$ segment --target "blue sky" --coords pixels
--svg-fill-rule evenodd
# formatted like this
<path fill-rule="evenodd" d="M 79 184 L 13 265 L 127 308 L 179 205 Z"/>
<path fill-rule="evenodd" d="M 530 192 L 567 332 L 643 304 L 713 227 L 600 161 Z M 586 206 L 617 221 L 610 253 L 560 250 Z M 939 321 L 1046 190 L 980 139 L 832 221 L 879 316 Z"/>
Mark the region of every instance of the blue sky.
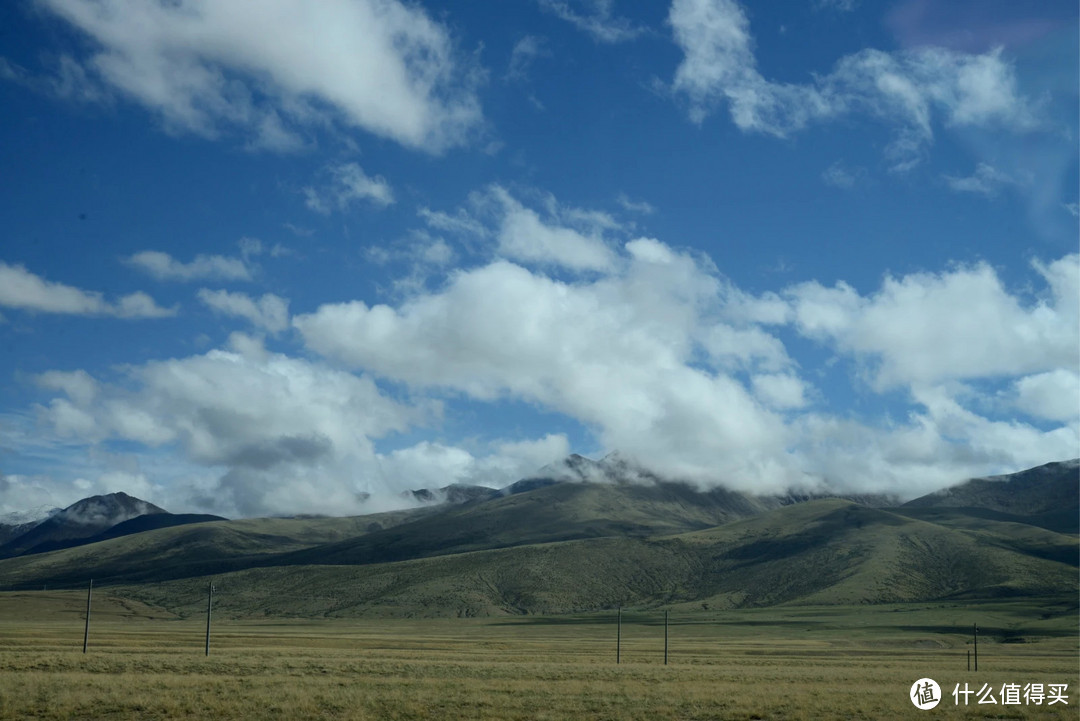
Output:
<path fill-rule="evenodd" d="M 203 510 L 232 515 L 359 512 L 391 504 L 401 490 L 460 482 L 502 486 L 574 451 L 596 457 L 615 451 L 662 475 L 761 493 L 796 488 L 893 491 L 910 497 L 972 476 L 1005 472 L 1080 455 L 1077 8 L 1070 2 L 806 0 L 803 4 L 692 0 L 645 4 L 601 0 L 426 4 L 383 0 L 180 0 L 18 0 L 0 21 L 0 228 L 0 513 L 63 505 L 94 493 L 123 490 L 176 511 Z"/>

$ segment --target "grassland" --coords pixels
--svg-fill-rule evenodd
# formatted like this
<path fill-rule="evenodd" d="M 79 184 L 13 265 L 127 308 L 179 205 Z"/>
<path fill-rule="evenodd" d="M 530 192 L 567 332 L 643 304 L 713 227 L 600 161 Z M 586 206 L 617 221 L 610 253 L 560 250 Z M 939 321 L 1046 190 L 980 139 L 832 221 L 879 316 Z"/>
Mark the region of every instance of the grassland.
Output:
<path fill-rule="evenodd" d="M 85 595 L 67 591 L 0 594 L 0 719 L 642 719 L 866 719 L 927 718 L 906 698 L 912 682 L 926 675 L 939 681 L 946 699 L 931 713 L 940 718 L 1077 718 L 1077 608 L 1032 601 L 844 607 L 812 607 L 711 611 L 677 608 L 671 613 L 670 664 L 663 666 L 664 615 L 656 610 L 623 612 L 621 664 L 615 665 L 615 613 L 470 619 L 223 620 L 214 624 L 210 657 L 203 656 L 205 617 L 182 618 L 104 589 L 95 596 L 88 654 L 81 654 Z M 956 683 L 978 688 L 985 683 L 1069 683 L 1069 706 L 955 706 L 950 692 Z M 980 623 L 980 671 L 965 670 L 972 622 Z"/>

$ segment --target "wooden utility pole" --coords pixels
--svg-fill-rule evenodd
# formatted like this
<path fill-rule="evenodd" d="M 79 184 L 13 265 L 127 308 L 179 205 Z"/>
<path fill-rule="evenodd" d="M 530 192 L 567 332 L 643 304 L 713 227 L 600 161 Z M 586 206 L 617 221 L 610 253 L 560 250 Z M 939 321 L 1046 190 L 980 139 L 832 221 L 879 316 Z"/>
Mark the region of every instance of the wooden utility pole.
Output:
<path fill-rule="evenodd" d="M 669 634 L 669 611 L 665 610 L 665 624 L 664 631 L 665 629 L 664 644 L 664 665 L 668 665 Z"/>
<path fill-rule="evenodd" d="M 978 670 L 978 658 L 977 637 L 978 631 L 977 624 L 973 624 L 974 632 L 973 636 L 974 640 L 974 669 L 976 673 Z"/>
<path fill-rule="evenodd" d="M 85 624 L 84 633 L 83 653 L 85 654 L 87 650 L 88 638 L 88 632 L 90 621 L 92 588 L 93 582 L 91 578 L 89 582 L 87 599 Z"/>
<path fill-rule="evenodd" d="M 214 587 L 212 581 L 208 584 L 207 626 L 206 624 L 205 655 L 209 656 L 211 623 L 212 603 L 212 599 Z"/>
<path fill-rule="evenodd" d="M 616 663 L 619 664 L 621 663 L 621 605 L 618 609 L 617 624 L 617 652 Z"/>

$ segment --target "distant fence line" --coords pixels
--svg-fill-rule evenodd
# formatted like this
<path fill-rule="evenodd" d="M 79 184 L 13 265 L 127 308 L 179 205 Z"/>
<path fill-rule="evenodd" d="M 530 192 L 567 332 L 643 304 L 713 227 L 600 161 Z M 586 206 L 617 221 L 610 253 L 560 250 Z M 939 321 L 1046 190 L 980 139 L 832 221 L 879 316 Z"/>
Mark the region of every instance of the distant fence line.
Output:
<path fill-rule="evenodd" d="M 82 653 L 87 653 L 89 645 L 92 611 L 92 596 L 95 581 L 91 580 L 86 585 L 64 584 L 52 585 L 44 584 L 0 587 L 0 592 L 87 591 Z M 620 665 L 622 658 L 624 609 L 619 607 L 579 611 L 561 615 L 597 615 L 597 623 L 615 623 L 614 662 Z M 211 580 L 206 585 L 206 619 L 205 654 L 209 657 L 211 648 L 212 617 L 215 597 L 222 595 L 223 589 Z M 352 599 L 346 594 L 330 596 L 324 595 L 292 594 L 272 591 L 265 598 L 280 601 L 344 601 Z M 670 610 L 664 609 L 663 614 L 663 664 L 668 666 L 670 653 Z M 966 650 L 967 671 L 972 671 L 972 659 L 974 662 L 974 670 L 978 672 L 978 643 L 979 629 L 977 624 L 972 625 L 974 652 Z M 632 612 L 640 626 L 642 616 L 654 620 L 659 626 L 659 610 L 639 610 Z M 252 594 L 247 586 L 242 593 L 234 597 L 242 596 L 250 602 Z M 142 588 L 162 586 L 168 581 L 148 584 L 137 584 Z M 124 594 L 128 600 L 140 600 L 137 594 Z M 117 583 L 110 588 L 119 590 L 129 585 Z M 109 588 L 98 585 L 99 593 Z M 202 599 L 193 597 L 192 603 L 197 603 Z"/>

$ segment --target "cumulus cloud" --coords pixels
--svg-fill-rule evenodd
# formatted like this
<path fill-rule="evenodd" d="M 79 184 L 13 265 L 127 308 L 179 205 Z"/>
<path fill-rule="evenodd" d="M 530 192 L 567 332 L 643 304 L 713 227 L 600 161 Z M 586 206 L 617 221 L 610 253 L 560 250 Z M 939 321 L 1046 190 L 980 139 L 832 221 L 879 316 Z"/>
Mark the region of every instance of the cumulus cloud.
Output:
<path fill-rule="evenodd" d="M 200 507 L 238 515 L 315 512 L 336 514 L 369 512 L 402 505 L 401 492 L 412 488 L 444 486 L 456 482 L 502 486 L 569 452 L 566 436 L 552 435 L 533 440 L 494 442 L 476 452 L 426 441 L 385 454 L 376 451 L 376 441 L 438 418 L 439 404 L 421 399 L 414 403 L 398 401 L 383 393 L 371 378 L 265 350 L 256 339 L 235 333 L 228 347 L 199 355 L 127 367 L 121 383 L 102 383 L 84 371 L 52 371 L 36 376 L 39 387 L 62 394 L 37 409 L 42 422 L 67 443 L 103 444 L 115 440 L 178 454 L 178 463 L 202 470 L 195 478 L 178 480 L 185 493 L 147 488 L 150 476 L 143 470 L 125 469 L 125 490 L 150 499 L 166 499 L 182 507 Z M 82 484 L 86 491 L 97 489 L 110 479 L 102 475 Z"/>
<path fill-rule="evenodd" d="M 761 492 L 816 483 L 853 488 L 914 489 L 908 474 L 916 474 L 922 487 L 1075 454 L 1080 432 L 1075 413 L 1043 405 L 1039 417 L 1063 423 L 1047 431 L 1014 419 L 981 416 L 970 408 L 961 381 L 1019 382 L 1013 404 L 1035 404 L 1041 379 L 1023 382 L 1019 379 L 1074 366 L 1080 342 L 1077 330 L 1077 257 L 1032 265 L 1045 288 L 1035 295 L 1007 290 L 989 265 L 959 266 L 946 271 L 885 278 L 878 290 L 865 296 L 843 282 L 829 288 L 815 282 L 793 285 L 779 293 L 749 294 L 725 280 L 706 259 L 685 254 L 655 239 L 639 238 L 612 249 L 615 260 L 593 276 L 562 281 L 504 258 L 454 273 L 443 288 L 415 293 L 396 306 L 352 302 L 325 305 L 292 321 L 309 348 L 329 358 L 434 395 L 463 393 L 474 400 L 520 399 L 566 415 L 592 429 L 604 449 L 625 451 L 659 472 Z M 907 390 L 911 413 L 899 424 L 884 416 L 856 420 L 832 418 L 814 407 L 819 393 L 788 354 L 777 332 L 787 328 L 849 360 L 871 391 Z"/>
<path fill-rule="evenodd" d="M 568 439 L 562 434 L 549 434 L 540 439 L 497 443 L 488 453 L 477 455 L 463 448 L 425 441 L 409 447 L 378 455 L 378 462 L 381 473 L 400 487 L 414 489 L 438 489 L 454 483 L 463 483 L 497 488 L 505 486 L 510 478 L 516 480 L 529 475 L 545 465 L 565 458 L 570 452 Z"/>
<path fill-rule="evenodd" d="M 1015 72 L 998 50 L 979 55 L 927 47 L 892 53 L 867 49 L 840 59 L 830 73 L 803 84 L 772 82 L 759 73 L 747 14 L 735 0 L 674 0 L 668 19 L 684 57 L 675 74 L 672 89 L 687 99 L 691 121 L 701 123 L 716 107 L 727 104 L 732 120 L 740 129 L 786 137 L 812 123 L 826 121 L 854 112 L 864 112 L 899 126 L 888 152 L 897 170 L 911 167 L 932 138 L 935 117 L 948 126 L 1027 128 L 1034 124 L 1028 101 L 1018 92 Z"/>
<path fill-rule="evenodd" d="M 523 205 L 502 188 L 496 187 L 491 190 L 492 195 L 502 208 L 502 217 L 497 237 L 499 253 L 508 258 L 529 262 L 558 265 L 575 270 L 607 270 L 614 264 L 614 254 L 606 244 L 601 234 L 595 230 L 581 230 L 556 223 L 544 222 L 536 211 Z M 581 225 L 597 227 L 587 218 L 577 218 L 586 222 Z"/>
<path fill-rule="evenodd" d="M 244 259 L 217 255 L 198 254 L 192 261 L 185 263 L 164 252 L 147 250 L 138 252 L 122 259 L 124 263 L 161 281 L 173 281 L 188 282 L 198 280 L 252 280 L 252 269 Z"/>
<path fill-rule="evenodd" d="M 501 185 L 495 184 L 470 194 L 467 208 L 459 208 L 453 213 L 422 208 L 417 212 L 430 229 L 456 236 L 466 245 L 477 251 L 494 240 L 494 246 L 486 251 L 522 264 L 572 272 L 606 272 L 612 270 L 617 261 L 615 238 L 626 235 L 631 229 L 605 212 L 564 205 L 549 193 L 524 192 L 528 204 Z"/>
<path fill-rule="evenodd" d="M 937 383 L 947 380 L 1021 375 L 1075 365 L 1080 338 L 1077 321 L 1080 298 L 1080 256 L 1071 255 L 1047 265 L 1034 264 L 1050 288 L 1049 297 L 1027 302 L 1006 291 L 994 270 L 985 263 L 946 272 L 912 274 L 902 278 L 886 277 L 879 291 L 866 298 L 842 281 L 831 288 L 812 281 L 789 288 L 786 293 L 792 304 L 795 324 L 801 333 L 826 342 L 868 363 L 871 383 L 882 389 L 903 385 Z"/>
<path fill-rule="evenodd" d="M 1035 418 L 1066 422 L 1075 419 L 1080 411 L 1080 375 L 1073 369 L 1059 368 L 1051 371 L 1023 377 L 1015 382 L 1012 389 L 1013 402 L 1017 408 Z"/>
<path fill-rule="evenodd" d="M 991 475 L 1001 469 L 1015 471 L 1042 464 L 1050 460 L 1064 460 L 1075 457 L 1080 439 L 1080 431 L 1075 424 L 1045 431 L 1014 420 L 991 420 L 971 412 L 939 390 L 937 397 L 923 396 L 919 400 L 932 404 L 912 411 L 903 423 L 870 424 L 847 418 L 811 413 L 796 417 L 792 423 L 793 433 L 798 436 L 814 476 L 833 489 L 855 492 L 884 492 L 910 499 L 956 483 L 961 479 Z"/>
<path fill-rule="evenodd" d="M 326 356 L 423 389 L 452 389 L 483 401 L 509 396 L 542 404 L 598 429 L 602 443 L 609 448 L 632 449 L 668 472 L 691 477 L 717 473 L 745 487 L 761 480 L 758 470 L 784 457 L 785 430 L 781 421 L 731 377 L 689 364 L 699 346 L 694 337 L 704 308 L 716 291 L 716 279 L 700 270 L 693 260 L 652 239 L 629 243 L 623 271 L 590 282 L 562 283 L 502 259 L 455 276 L 444 290 L 412 298 L 398 308 L 352 303 L 326 305 L 293 320 L 309 347 Z"/>
<path fill-rule="evenodd" d="M 635 39 L 645 32 L 645 28 L 635 25 L 627 19 L 613 15 L 613 0 L 538 0 L 541 8 L 570 23 L 599 42 L 614 44 Z"/>
<path fill-rule="evenodd" d="M 372 457 L 372 439 L 406 428 L 422 414 L 419 409 L 403 405 L 382 395 L 371 380 L 262 350 L 257 344 L 236 344 L 241 350 L 216 350 L 200 356 L 156 362 L 129 369 L 126 386 L 94 384 L 84 372 L 44 374 L 39 380 L 42 385 L 63 390 L 67 397 L 55 398 L 40 413 L 59 435 L 96 444 L 109 439 L 131 441 L 151 447 L 176 446 L 192 463 L 226 469 L 220 485 L 229 502 L 243 514 L 286 510 L 270 498 L 277 493 L 309 499 L 299 508 L 330 510 L 349 496 L 347 504 L 338 508 L 359 508 L 358 492 L 380 490 L 371 478 L 354 478 L 348 469 L 349 461 Z M 295 489 L 287 491 L 289 473 L 304 476 Z M 317 502 L 319 488 L 327 493 L 322 502 Z"/>
<path fill-rule="evenodd" d="M 357 163 L 344 163 L 331 166 L 327 169 L 332 181 L 319 189 L 309 185 L 303 189 L 306 204 L 309 209 L 324 215 L 334 210 L 345 210 L 356 201 L 367 201 L 379 207 L 385 207 L 395 202 L 391 185 L 381 176 L 369 177 Z"/>
<path fill-rule="evenodd" d="M 29 271 L 21 265 L 11 265 L 0 261 L 0 306 L 46 313 L 78 315 L 104 315 L 125 318 L 159 318 L 177 315 L 176 309 L 161 308 L 148 294 L 137 292 L 120 297 L 113 303 L 106 301 L 101 293 L 83 290 L 69 285 L 47 280 Z"/>
<path fill-rule="evenodd" d="M 257 327 L 272 333 L 279 333 L 289 327 L 288 301 L 273 294 L 265 294 L 257 301 L 244 293 L 221 290 L 213 291 L 206 289 L 200 289 L 197 294 L 198 299 L 215 312 L 223 315 L 244 318 Z"/>
<path fill-rule="evenodd" d="M 752 376 L 752 388 L 755 396 L 768 406 L 779 410 L 798 409 L 807 405 L 807 389 L 805 383 L 795 375 L 787 374 L 761 374 Z"/>
<path fill-rule="evenodd" d="M 303 359 L 268 351 L 259 339 L 236 332 L 224 350 L 125 368 L 120 382 L 106 383 L 82 372 L 43 373 L 37 383 L 55 396 L 38 412 L 56 435 L 73 443 L 106 444 L 115 440 L 173 452 L 205 473 L 190 498 L 204 506 L 216 498 L 235 514 L 371 511 L 360 499 L 366 493 L 395 499 L 401 490 L 459 482 L 504 485 L 571 450 L 565 435 L 462 443 L 426 437 L 399 448 L 394 435 L 417 431 L 459 404 L 521 402 L 562 416 L 591 433 L 591 442 L 663 475 L 757 492 L 780 492 L 790 488 L 894 491 L 913 496 L 967 476 L 985 475 L 1075 456 L 1080 445 L 1080 414 L 1074 404 L 1080 343 L 1080 255 L 1032 262 L 1019 288 L 1010 288 L 989 264 L 957 265 L 938 271 L 885 276 L 878 287 L 862 293 L 846 282 L 799 282 L 776 292 L 751 293 L 733 284 L 708 258 L 648 237 L 635 237 L 605 213 L 565 206 L 552 197 L 532 194 L 527 203 L 495 185 L 473 195 L 467 208 L 450 213 L 421 209 L 427 227 L 486 247 L 473 264 L 450 271 L 439 285 L 418 284 L 392 303 L 331 302 L 290 319 L 309 356 Z M 199 296 L 208 306 L 273 332 L 290 321 L 284 301 L 205 289 Z M 879 394 L 883 411 L 835 417 L 826 411 L 833 384 L 852 384 L 863 394 Z M 804 367 L 787 352 L 791 340 L 825 350 L 819 366 Z M 505 236 L 516 232 L 532 240 L 534 250 L 523 251 Z M 397 249 L 421 263 L 410 242 Z"/>
<path fill-rule="evenodd" d="M 42 0 L 41 4 L 93 40 L 92 51 L 75 66 L 92 82 L 104 84 L 162 117 L 168 130 L 213 138 L 234 130 L 247 138 L 249 145 L 274 150 L 292 150 L 303 145 L 302 134 L 310 129 L 333 124 L 359 128 L 410 147 L 435 151 L 464 142 L 482 118 L 475 88 L 480 74 L 457 52 L 449 31 L 418 6 L 393 0 L 330 0 L 314 3 L 297 0 L 223 0 L 215 2 L 151 0 Z"/>

